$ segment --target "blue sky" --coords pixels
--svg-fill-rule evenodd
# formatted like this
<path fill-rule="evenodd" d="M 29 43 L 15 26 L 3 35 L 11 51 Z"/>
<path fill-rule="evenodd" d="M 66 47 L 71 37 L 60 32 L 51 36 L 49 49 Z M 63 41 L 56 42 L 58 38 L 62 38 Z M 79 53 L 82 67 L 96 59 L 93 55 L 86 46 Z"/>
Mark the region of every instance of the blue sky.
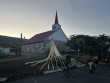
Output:
<path fill-rule="evenodd" d="M 35 35 L 36 34 L 47 31 L 52 29 L 52 25 L 54 24 L 55 14 L 57 9 L 58 13 L 59 22 L 61 25 L 63 30 L 67 36 L 68 37 L 73 34 L 82 34 L 94 36 L 99 36 L 97 35 L 104 34 L 110 36 L 110 0 L 0 0 L 0 35 L 3 35 L 15 37 L 20 37 L 20 33 L 23 33 L 23 37 L 24 36 L 27 38 L 29 38 Z"/>

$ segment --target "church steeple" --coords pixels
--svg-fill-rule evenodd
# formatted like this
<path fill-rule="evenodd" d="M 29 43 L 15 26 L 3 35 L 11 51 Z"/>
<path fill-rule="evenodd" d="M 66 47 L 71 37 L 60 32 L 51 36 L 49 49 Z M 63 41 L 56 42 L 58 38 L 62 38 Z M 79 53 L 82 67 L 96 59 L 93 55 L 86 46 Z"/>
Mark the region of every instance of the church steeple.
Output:
<path fill-rule="evenodd" d="M 52 26 L 52 30 L 54 31 L 60 29 L 61 27 L 61 26 L 58 21 L 57 9 L 56 11 L 55 22 Z"/>
<path fill-rule="evenodd" d="M 55 24 L 59 24 L 58 20 L 57 11 L 56 9 L 56 11 L 55 22 Z"/>

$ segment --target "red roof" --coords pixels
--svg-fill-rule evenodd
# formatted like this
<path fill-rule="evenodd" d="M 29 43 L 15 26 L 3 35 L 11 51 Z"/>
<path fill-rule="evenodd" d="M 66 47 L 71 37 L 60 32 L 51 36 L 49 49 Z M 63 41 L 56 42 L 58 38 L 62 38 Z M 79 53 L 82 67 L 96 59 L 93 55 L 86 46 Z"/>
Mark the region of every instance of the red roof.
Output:
<path fill-rule="evenodd" d="M 50 35 L 54 33 L 55 32 L 51 30 L 49 31 L 37 34 L 25 42 L 24 44 L 27 44 L 37 42 L 43 41 L 50 36 Z"/>

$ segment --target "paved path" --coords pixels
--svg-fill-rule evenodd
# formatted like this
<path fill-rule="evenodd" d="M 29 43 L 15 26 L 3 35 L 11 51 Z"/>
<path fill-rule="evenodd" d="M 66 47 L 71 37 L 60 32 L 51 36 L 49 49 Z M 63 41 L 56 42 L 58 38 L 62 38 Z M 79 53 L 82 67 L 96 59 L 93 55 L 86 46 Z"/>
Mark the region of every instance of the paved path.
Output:
<path fill-rule="evenodd" d="M 73 69 L 70 71 L 71 73 L 75 78 L 69 77 L 71 78 L 63 78 L 63 76 L 65 73 L 65 71 L 57 72 L 49 74 L 46 74 L 42 76 L 38 76 L 24 79 L 17 80 L 12 82 L 4 82 L 7 83 L 110 83 L 110 67 L 108 67 L 98 66 L 95 72 L 92 74 L 89 73 L 89 67 L 87 66 L 83 67 L 81 67 L 79 68 Z"/>

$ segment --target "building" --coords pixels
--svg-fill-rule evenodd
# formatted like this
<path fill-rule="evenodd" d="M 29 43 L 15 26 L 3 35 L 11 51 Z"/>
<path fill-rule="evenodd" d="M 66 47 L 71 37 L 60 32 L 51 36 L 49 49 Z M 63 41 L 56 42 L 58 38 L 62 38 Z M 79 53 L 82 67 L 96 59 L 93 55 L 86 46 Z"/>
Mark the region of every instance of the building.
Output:
<path fill-rule="evenodd" d="M 52 30 L 37 34 L 36 35 L 32 37 L 28 40 L 22 44 L 22 52 L 37 52 L 44 53 L 49 51 L 50 49 L 51 44 L 51 40 L 54 40 L 55 44 L 56 44 L 57 48 L 60 52 L 65 52 L 67 48 L 66 45 L 68 39 L 67 38 L 67 37 L 63 31 L 61 27 L 61 26 L 58 21 L 58 16 L 56 11 L 55 22 L 52 26 Z"/>
<path fill-rule="evenodd" d="M 10 47 L 1 47 L 0 45 L 0 54 L 1 52 L 4 53 L 10 53 Z"/>

